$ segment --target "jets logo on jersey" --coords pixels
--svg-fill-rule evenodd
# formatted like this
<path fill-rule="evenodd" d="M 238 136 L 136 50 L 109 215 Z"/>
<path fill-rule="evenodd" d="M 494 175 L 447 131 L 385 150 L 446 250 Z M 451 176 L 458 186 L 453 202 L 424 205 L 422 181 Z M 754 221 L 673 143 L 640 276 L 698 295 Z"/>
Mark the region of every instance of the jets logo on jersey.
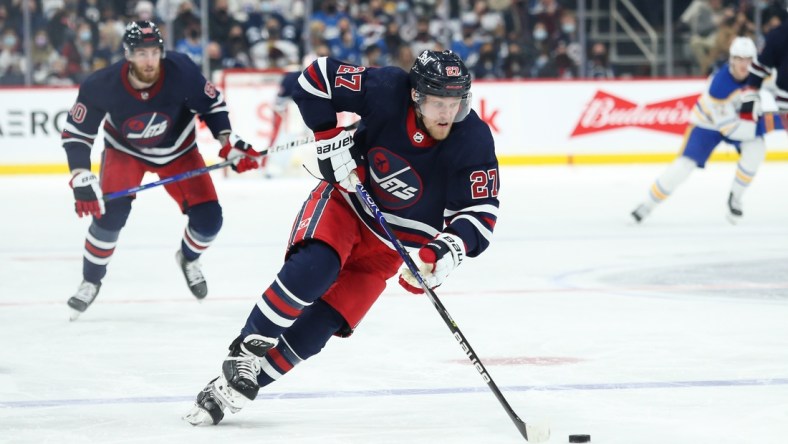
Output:
<path fill-rule="evenodd" d="M 164 114 L 153 112 L 138 115 L 130 118 L 125 121 L 122 127 L 122 131 L 124 136 L 129 143 L 138 148 L 143 148 L 156 147 L 164 138 L 171 123 L 171 119 Z"/>
<path fill-rule="evenodd" d="M 423 189 L 421 179 L 406 160 L 386 149 L 381 147 L 370 149 L 368 156 L 370 160 L 370 170 L 372 189 L 378 203 L 383 207 L 390 209 L 400 209 L 408 207 L 417 202 L 421 196 Z"/>

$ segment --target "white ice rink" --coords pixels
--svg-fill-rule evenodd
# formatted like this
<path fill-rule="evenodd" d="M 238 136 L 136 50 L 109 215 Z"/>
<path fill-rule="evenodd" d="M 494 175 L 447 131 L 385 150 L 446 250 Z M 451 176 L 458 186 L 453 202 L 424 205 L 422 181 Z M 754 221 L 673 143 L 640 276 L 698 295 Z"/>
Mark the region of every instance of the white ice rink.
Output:
<path fill-rule="evenodd" d="M 161 187 L 140 193 L 96 303 L 76 322 L 69 323 L 66 302 L 81 281 L 81 253 L 88 222 L 74 216 L 72 196 L 65 177 L 0 177 L 0 233 L 0 443 L 510 443 L 525 442 L 474 369 L 427 298 L 406 293 L 393 281 L 351 339 L 333 339 L 322 353 L 263 390 L 256 402 L 214 427 L 193 428 L 180 419 L 206 382 L 218 373 L 228 344 L 236 336 L 250 310 L 280 266 L 290 225 L 314 179 L 216 180 L 225 216 L 224 230 L 202 260 L 211 293 L 201 305 L 189 294 L 174 258 L 186 220 Z M 716 164 L 697 172 L 640 227 L 630 223 L 628 216 L 665 165 L 640 166 L 503 168 L 500 211 L 493 243 L 485 255 L 466 262 L 437 292 L 516 412 L 525 420 L 550 422 L 553 443 L 566 443 L 568 434 L 591 434 L 593 444 L 788 444 L 788 163 L 765 163 L 745 199 L 745 218 L 739 226 L 730 226 L 723 216 L 734 163 Z"/>

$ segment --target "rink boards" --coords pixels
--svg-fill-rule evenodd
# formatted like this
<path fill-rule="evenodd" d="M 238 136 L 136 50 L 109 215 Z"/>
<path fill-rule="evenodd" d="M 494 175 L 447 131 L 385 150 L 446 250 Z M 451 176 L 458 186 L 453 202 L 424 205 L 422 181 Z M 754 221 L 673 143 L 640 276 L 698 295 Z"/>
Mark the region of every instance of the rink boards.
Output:
<path fill-rule="evenodd" d="M 499 158 L 502 165 L 626 163 L 663 162 L 671 160 L 679 150 L 694 102 L 706 86 L 704 78 L 592 81 L 476 81 L 473 87 L 474 109 L 492 130 Z M 66 171 L 65 155 L 60 144 L 60 135 L 68 112 L 76 98 L 77 88 L 38 88 L 28 89 L 0 88 L 0 174 L 61 173 Z M 258 148 L 271 145 L 273 128 L 273 105 L 278 89 L 277 78 L 268 73 L 263 81 L 254 81 L 262 76 L 258 72 L 233 72 L 217 77 L 218 86 L 224 91 L 235 130 Z M 767 134 L 768 160 L 788 160 L 788 140 L 784 131 L 778 130 Z M 292 102 L 286 112 L 284 126 L 278 139 L 301 136 L 306 130 Z M 217 145 L 204 125 L 200 125 L 198 140 L 208 163 L 216 160 Z M 712 160 L 735 160 L 736 154 L 730 146 L 717 148 Z M 774 110 L 774 100 L 768 93 L 763 93 L 763 102 L 767 110 Z M 353 116 L 340 116 L 340 123 L 352 121 Z M 778 116 L 773 121 L 775 128 L 783 128 Z M 97 164 L 100 149 L 94 149 L 93 158 Z"/>

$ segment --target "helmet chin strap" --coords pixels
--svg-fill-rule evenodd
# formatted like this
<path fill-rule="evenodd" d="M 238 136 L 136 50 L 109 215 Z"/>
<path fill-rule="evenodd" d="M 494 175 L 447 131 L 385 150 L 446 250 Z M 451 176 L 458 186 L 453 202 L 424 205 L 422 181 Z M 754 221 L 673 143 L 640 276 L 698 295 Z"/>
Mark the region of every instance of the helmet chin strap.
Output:
<path fill-rule="evenodd" d="M 426 127 L 423 122 L 423 117 L 418 103 L 414 102 L 415 115 L 416 119 L 416 124 L 417 128 L 429 134 L 429 130 Z"/>

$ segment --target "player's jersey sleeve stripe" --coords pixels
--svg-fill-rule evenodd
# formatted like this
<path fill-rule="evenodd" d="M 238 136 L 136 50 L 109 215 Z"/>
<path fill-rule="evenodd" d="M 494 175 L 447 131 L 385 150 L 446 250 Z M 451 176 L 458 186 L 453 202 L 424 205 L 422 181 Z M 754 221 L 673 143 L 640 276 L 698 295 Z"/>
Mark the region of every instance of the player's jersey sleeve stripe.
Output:
<path fill-rule="evenodd" d="M 767 78 L 770 73 L 770 68 L 762 64 L 757 61 L 753 61 L 749 68 L 749 72 L 761 78 Z"/>
<path fill-rule="evenodd" d="M 301 75 L 298 80 L 299 85 L 307 92 L 315 96 L 326 99 L 331 99 L 332 97 L 328 79 L 326 72 L 326 57 L 321 57 L 316 62 L 319 68 L 319 70 L 315 68 L 315 63 L 311 64 Z"/>
<path fill-rule="evenodd" d="M 476 229 L 480 235 L 484 237 L 489 243 L 492 237 L 492 229 L 484 225 L 479 218 L 469 215 L 461 215 L 453 219 L 453 223 L 462 219 L 468 220 Z"/>
<path fill-rule="evenodd" d="M 498 207 L 488 204 L 480 205 L 466 207 L 461 210 L 450 210 L 448 209 L 444 210 L 444 217 L 449 218 L 455 215 L 462 213 L 488 213 L 492 215 L 497 217 L 498 213 Z"/>

